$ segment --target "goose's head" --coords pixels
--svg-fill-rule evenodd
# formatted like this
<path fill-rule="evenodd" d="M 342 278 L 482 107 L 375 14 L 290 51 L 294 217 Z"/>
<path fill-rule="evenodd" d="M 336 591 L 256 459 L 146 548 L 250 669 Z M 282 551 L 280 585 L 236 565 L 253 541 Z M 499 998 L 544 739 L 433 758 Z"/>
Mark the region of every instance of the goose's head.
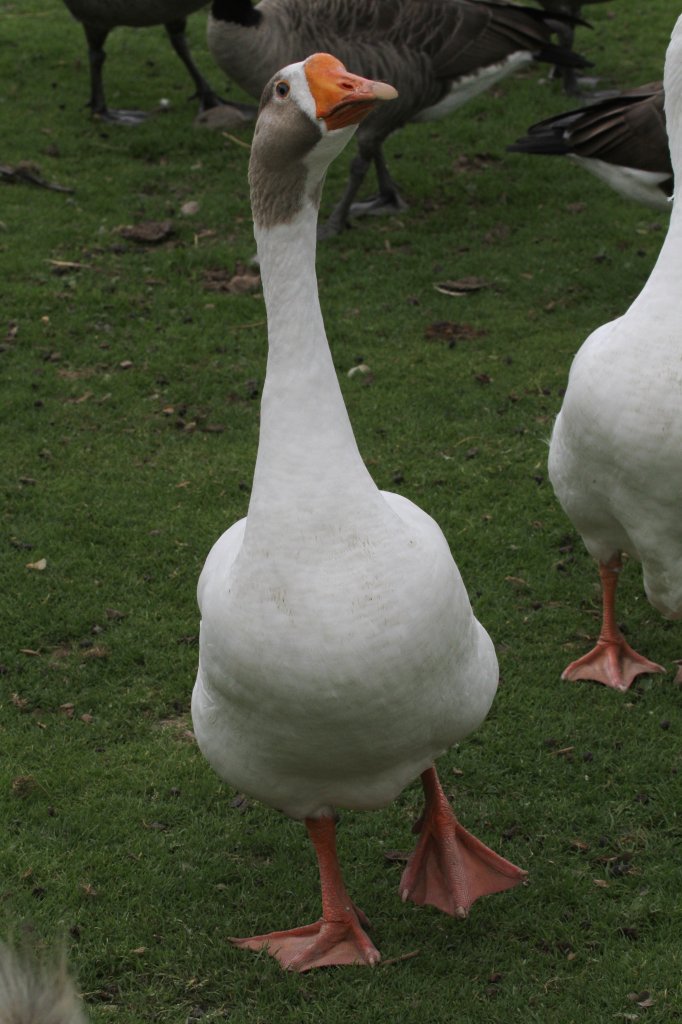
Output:
<path fill-rule="evenodd" d="M 341 62 L 329 54 L 317 53 L 300 62 L 289 65 L 273 76 L 263 92 L 252 145 L 249 174 L 254 221 L 258 226 L 267 227 L 292 220 L 307 202 L 318 205 L 322 185 L 327 168 L 348 142 L 359 124 L 379 102 L 397 97 L 395 88 L 385 83 L 374 81 L 349 73 Z"/>

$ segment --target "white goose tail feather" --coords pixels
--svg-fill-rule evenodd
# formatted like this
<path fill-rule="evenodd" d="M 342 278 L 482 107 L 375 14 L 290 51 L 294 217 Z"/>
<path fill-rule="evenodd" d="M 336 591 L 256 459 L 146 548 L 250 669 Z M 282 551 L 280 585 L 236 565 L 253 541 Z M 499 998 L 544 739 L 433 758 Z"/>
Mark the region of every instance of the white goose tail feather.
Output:
<path fill-rule="evenodd" d="M 87 1019 L 83 1011 L 81 1001 L 69 976 L 64 955 L 41 961 L 24 951 L 19 952 L 0 941 L 0 1024 L 87 1024 Z"/>

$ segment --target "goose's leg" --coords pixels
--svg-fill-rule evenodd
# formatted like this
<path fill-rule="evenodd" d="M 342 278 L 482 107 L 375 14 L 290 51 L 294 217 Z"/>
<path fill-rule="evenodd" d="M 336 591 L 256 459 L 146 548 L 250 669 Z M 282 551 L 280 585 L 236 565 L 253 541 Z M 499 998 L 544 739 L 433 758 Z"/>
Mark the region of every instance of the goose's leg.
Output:
<path fill-rule="evenodd" d="M 93 115 L 102 120 L 124 124 L 137 124 L 144 120 L 146 115 L 142 110 L 112 110 L 107 107 L 103 84 L 103 67 L 106 57 L 104 45 L 109 31 L 100 29 L 88 24 L 84 24 L 84 29 L 88 45 L 91 93 L 89 103 Z"/>
<path fill-rule="evenodd" d="M 622 565 L 620 556 L 616 555 L 607 563 L 599 562 L 599 570 L 602 588 L 603 614 L 600 635 L 594 648 L 584 656 L 571 663 L 562 674 L 562 679 L 579 680 L 594 680 L 621 691 L 627 690 L 638 674 L 665 672 L 663 667 L 650 661 L 633 650 L 626 641 L 618 627 L 615 614 L 615 597 L 618 580 Z"/>
<path fill-rule="evenodd" d="M 380 961 L 380 955 L 364 931 L 370 925 L 364 914 L 350 900 L 343 881 L 336 851 L 335 820 L 329 816 L 317 819 L 306 819 L 306 826 L 317 855 L 321 884 L 323 917 L 315 923 L 285 931 L 274 932 L 248 938 L 230 940 L 237 946 L 254 950 L 264 949 L 286 969 L 301 972 L 317 967 L 363 963 L 373 966 Z"/>
<path fill-rule="evenodd" d="M 378 194 L 365 200 L 352 203 L 349 211 L 351 216 L 395 214 L 407 209 L 408 205 L 399 193 L 398 188 L 388 169 L 381 144 L 376 147 L 373 158 L 377 177 L 379 190 Z"/>
<path fill-rule="evenodd" d="M 182 18 L 165 23 L 165 28 L 173 48 L 185 66 L 196 87 L 196 95 L 200 103 L 200 111 L 204 111 L 223 104 L 222 100 L 215 94 L 208 82 L 204 79 L 192 58 L 186 36 L 187 18 Z"/>
<path fill-rule="evenodd" d="M 419 905 L 430 904 L 455 917 L 465 918 L 471 905 L 477 898 L 513 887 L 525 879 L 527 873 L 491 850 L 462 827 L 456 818 L 441 787 L 435 768 L 430 768 L 421 775 L 425 798 L 425 810 L 413 829 L 421 835 L 401 878 L 400 890 L 403 901 L 410 899 Z"/>

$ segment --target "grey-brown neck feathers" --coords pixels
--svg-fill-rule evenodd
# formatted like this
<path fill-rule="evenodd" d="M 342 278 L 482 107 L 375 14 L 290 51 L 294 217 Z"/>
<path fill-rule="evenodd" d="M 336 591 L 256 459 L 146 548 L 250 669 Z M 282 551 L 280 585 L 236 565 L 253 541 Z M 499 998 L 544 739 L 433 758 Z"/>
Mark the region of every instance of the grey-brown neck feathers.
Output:
<path fill-rule="evenodd" d="M 321 129 L 293 102 L 275 107 L 270 98 L 272 90 L 272 81 L 264 91 L 261 107 L 253 138 L 249 168 L 249 181 L 254 222 L 259 226 L 267 228 L 293 220 L 304 204 L 308 171 L 304 161 L 306 156 L 321 139 Z M 319 187 L 311 200 L 319 202 Z"/>

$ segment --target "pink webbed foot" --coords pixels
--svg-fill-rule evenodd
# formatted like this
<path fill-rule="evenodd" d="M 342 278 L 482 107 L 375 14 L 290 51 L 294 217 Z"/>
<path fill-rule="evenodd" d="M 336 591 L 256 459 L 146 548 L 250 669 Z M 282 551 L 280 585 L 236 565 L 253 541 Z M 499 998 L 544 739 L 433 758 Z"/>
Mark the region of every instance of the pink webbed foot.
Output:
<path fill-rule="evenodd" d="M 643 674 L 665 672 L 665 668 L 634 651 L 621 635 L 618 640 L 605 640 L 600 638 L 594 648 L 585 655 L 568 665 L 560 678 L 570 680 L 594 680 L 619 691 L 626 691 L 638 675 Z"/>
<path fill-rule="evenodd" d="M 564 671 L 561 678 L 571 680 L 594 680 L 621 692 L 628 689 L 638 674 L 666 672 L 664 668 L 634 651 L 626 641 L 617 625 L 615 609 L 616 590 L 622 566 L 621 555 L 617 554 L 607 562 L 599 562 L 599 570 L 602 592 L 602 623 L 598 640 L 594 648 L 585 655 L 571 663 Z"/>
<path fill-rule="evenodd" d="M 264 949 L 287 970 L 303 972 L 316 967 L 366 964 L 373 966 L 379 962 L 380 954 L 364 931 L 363 924 L 367 923 L 364 915 L 351 905 L 342 920 L 320 920 L 310 925 L 248 938 L 229 940 L 235 945 L 253 950 Z"/>
<path fill-rule="evenodd" d="M 229 940 L 237 946 L 257 951 L 264 949 L 287 970 L 302 972 L 318 967 L 357 964 L 375 965 L 381 960 L 380 955 L 364 930 L 369 927 L 369 921 L 363 912 L 353 904 L 346 891 L 337 857 L 335 838 L 335 822 L 330 816 L 317 819 L 306 819 L 306 826 L 317 855 L 322 895 L 323 916 L 319 921 L 312 924 L 284 931 L 279 931 L 247 938 L 238 938 Z"/>
<path fill-rule="evenodd" d="M 450 915 L 460 918 L 465 918 L 471 905 L 479 897 L 503 891 L 517 885 L 527 877 L 527 873 L 493 851 L 461 826 L 454 814 L 441 788 L 435 769 L 430 769 L 421 775 L 427 802 L 424 813 L 413 829 L 421 833 L 417 846 L 411 856 L 401 878 L 400 890 L 403 901 L 409 899 L 419 905 L 430 904 Z"/>

